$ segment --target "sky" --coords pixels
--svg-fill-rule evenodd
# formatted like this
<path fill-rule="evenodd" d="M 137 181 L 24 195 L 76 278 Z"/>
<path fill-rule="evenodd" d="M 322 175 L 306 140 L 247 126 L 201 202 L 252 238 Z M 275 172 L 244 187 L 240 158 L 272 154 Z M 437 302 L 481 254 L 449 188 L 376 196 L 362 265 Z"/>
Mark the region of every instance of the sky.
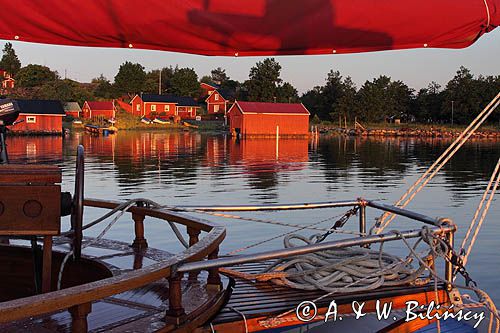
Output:
<path fill-rule="evenodd" d="M 375 52 L 355 54 L 300 56 L 281 56 L 275 57 L 282 67 L 281 78 L 296 87 L 301 94 L 318 85 L 323 85 L 327 74 L 331 69 L 340 71 L 343 76 L 350 76 L 358 88 L 366 81 L 382 75 L 390 76 L 394 80 L 401 80 L 414 89 L 425 88 L 432 80 L 444 86 L 454 75 L 460 66 L 468 67 L 474 75 L 500 75 L 500 27 L 484 35 L 473 45 L 465 49 L 419 49 Z M 265 57 L 211 57 L 170 52 L 145 50 L 56 46 L 12 41 L 14 48 L 23 66 L 30 63 L 45 65 L 59 72 L 60 76 L 83 82 L 88 82 L 102 74 L 112 81 L 121 63 L 128 61 L 141 63 L 148 70 L 170 66 L 193 67 L 200 78 L 204 75 L 208 75 L 213 68 L 222 67 L 232 79 L 243 81 L 247 79 L 250 68 Z M 6 41 L 0 40 L 1 49 Z"/>

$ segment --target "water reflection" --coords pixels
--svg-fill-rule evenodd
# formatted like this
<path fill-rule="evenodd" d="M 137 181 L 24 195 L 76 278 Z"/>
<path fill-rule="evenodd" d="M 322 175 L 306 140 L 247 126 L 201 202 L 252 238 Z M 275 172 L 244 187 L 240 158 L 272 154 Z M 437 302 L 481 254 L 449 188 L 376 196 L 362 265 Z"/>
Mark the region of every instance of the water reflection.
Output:
<path fill-rule="evenodd" d="M 211 191 L 225 191 L 226 180 L 235 180 L 242 190 L 249 190 L 252 197 L 265 200 L 278 199 L 281 189 L 302 177 L 309 178 L 307 182 L 321 184 L 329 193 L 356 187 L 360 190 L 376 190 L 380 193 L 389 193 L 394 186 L 405 183 L 406 179 L 428 167 L 447 147 L 452 141 L 442 139 L 366 138 L 332 137 L 314 141 L 306 139 L 263 139 L 239 141 L 224 135 L 211 135 L 194 132 L 123 132 L 107 137 L 76 133 L 69 137 L 9 137 L 8 142 L 11 161 L 21 163 L 51 163 L 61 165 L 71 173 L 76 146 L 83 143 L 87 156 L 87 172 L 96 174 L 117 186 L 121 196 L 148 190 L 151 184 L 157 189 L 179 186 L 178 191 L 182 192 L 184 188 L 195 187 L 208 178 Z M 465 145 L 440 173 L 441 180 L 458 202 L 466 199 L 469 192 L 481 189 L 482 184 L 478 180 L 487 180 L 500 152 L 500 144 L 496 141 L 475 140 Z"/>
<path fill-rule="evenodd" d="M 107 137 L 93 136 L 86 133 L 75 133 L 69 137 L 8 137 L 9 150 L 12 163 L 48 163 L 60 165 L 63 171 L 63 190 L 72 192 L 73 186 L 76 145 L 82 143 L 86 150 L 85 196 L 106 199 L 122 199 L 144 197 L 166 204 L 254 204 L 340 200 L 348 200 L 361 196 L 371 199 L 384 199 L 389 203 L 394 202 L 447 147 L 451 140 L 434 139 L 322 137 L 318 140 L 280 140 L 277 147 L 275 140 L 243 140 L 238 142 L 221 134 L 206 134 L 195 132 L 136 132 L 130 131 Z M 451 217 L 458 225 L 457 243 L 463 236 L 500 154 L 500 141 L 475 140 L 467 143 L 428 186 L 416 197 L 408 208 L 433 216 Z M 498 283 L 499 265 L 490 265 L 488 270 L 483 270 L 487 262 L 498 262 L 496 254 L 500 249 L 500 242 L 497 237 L 500 227 L 493 222 L 500 219 L 500 212 L 493 203 L 469 264 L 472 275 L 500 302 L 500 291 L 490 287 Z M 288 230 L 276 227 L 205 217 L 228 226 L 228 234 L 221 253 L 233 250 L 249 242 L 260 241 Z M 338 211 L 294 212 L 280 215 L 286 222 L 298 224 L 310 223 L 338 215 Z M 169 231 L 154 223 L 147 230 L 148 242 L 153 246 L 175 252 L 172 239 L 166 240 L 164 235 Z M 133 233 L 131 223 L 116 224 L 110 234 L 111 239 L 129 240 Z M 278 239 L 253 250 L 265 250 L 282 247 L 282 241 Z M 415 228 L 402 221 L 395 221 L 394 228 Z M 368 223 L 372 223 L 379 213 L 370 211 L 367 218 Z M 85 217 L 90 220 L 98 215 L 89 209 Z"/>

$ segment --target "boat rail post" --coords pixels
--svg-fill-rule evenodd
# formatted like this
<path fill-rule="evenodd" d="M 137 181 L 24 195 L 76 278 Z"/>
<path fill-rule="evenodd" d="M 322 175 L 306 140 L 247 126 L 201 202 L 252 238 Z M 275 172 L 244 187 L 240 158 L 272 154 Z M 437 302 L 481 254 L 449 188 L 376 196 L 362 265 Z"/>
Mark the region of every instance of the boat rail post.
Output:
<path fill-rule="evenodd" d="M 92 303 L 83 303 L 85 304 L 80 304 L 72 307 L 68 309 L 71 315 L 72 320 L 71 327 L 71 333 L 88 333 L 88 327 L 87 316 L 91 311 L 92 307 Z"/>
<path fill-rule="evenodd" d="M 359 199 L 359 206 L 358 204 L 359 210 L 359 227 L 360 237 L 362 237 L 367 234 L 366 233 L 366 206 L 367 204 L 365 200 L 361 199 Z M 363 245 L 360 247 L 368 248 L 370 248 L 369 247 L 368 243 L 367 245 Z"/>
<path fill-rule="evenodd" d="M 177 272 L 173 272 L 169 279 L 169 306 L 166 312 L 165 318 L 167 322 L 172 322 L 176 325 L 179 325 L 181 321 L 181 317 L 186 314 L 182 305 L 182 295 L 181 282 L 183 274 Z"/>
<path fill-rule="evenodd" d="M 199 240 L 199 236 L 201 232 L 200 230 L 192 227 L 187 227 L 187 232 L 189 236 L 189 245 L 190 247 L 196 244 Z M 194 282 L 198 280 L 198 278 L 200 271 L 190 271 L 188 275 L 188 281 L 190 282 Z"/>
<path fill-rule="evenodd" d="M 207 285 L 207 289 L 217 290 L 218 291 L 222 290 L 222 282 L 219 273 L 219 269 L 217 268 L 210 268 L 208 271 Z M 208 260 L 217 259 L 218 257 L 219 247 L 217 247 L 213 252 L 208 255 Z"/>
<path fill-rule="evenodd" d="M 137 250 L 141 250 L 147 248 L 148 246 L 147 242 L 144 236 L 144 225 L 145 215 L 132 212 L 132 218 L 134 222 L 135 236 L 135 238 L 133 242 L 132 247 Z M 144 207 L 144 203 L 142 202 L 137 202 L 137 207 Z"/>
<path fill-rule="evenodd" d="M 361 237 L 366 234 L 366 203 L 364 200 L 360 199 L 359 202 L 359 232 L 363 234 L 364 235 L 360 235 Z"/>
<path fill-rule="evenodd" d="M 448 243 L 450 246 L 447 255 L 450 260 L 446 260 L 445 273 L 445 279 L 447 282 L 447 286 L 446 286 L 448 291 L 451 291 L 453 287 L 452 283 L 453 281 L 453 274 L 454 268 L 451 259 L 453 255 L 454 241 L 454 232 L 450 231 L 446 235 Z"/>

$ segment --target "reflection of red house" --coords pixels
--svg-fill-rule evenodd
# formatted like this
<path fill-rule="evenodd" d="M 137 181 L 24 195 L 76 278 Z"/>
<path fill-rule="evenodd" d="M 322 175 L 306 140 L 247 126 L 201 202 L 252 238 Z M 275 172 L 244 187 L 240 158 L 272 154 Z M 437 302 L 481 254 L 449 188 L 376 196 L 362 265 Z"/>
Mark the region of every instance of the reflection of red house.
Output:
<path fill-rule="evenodd" d="M 35 133 L 62 133 L 62 118 L 66 115 L 60 101 L 48 100 L 17 100 L 20 110 L 18 121 L 23 121 L 11 127 L 11 130 L 16 132 Z"/>
<path fill-rule="evenodd" d="M 303 104 L 295 103 L 274 103 L 252 102 L 246 102 L 236 101 L 228 112 L 230 128 L 231 133 L 238 134 L 242 136 L 267 136 L 279 134 L 281 136 L 304 136 L 308 135 L 309 121 L 309 112 Z"/>
<path fill-rule="evenodd" d="M 9 90 L 14 88 L 15 84 L 15 80 L 12 77 L 7 71 L 0 69 L 0 93 L 5 93 Z"/>
<path fill-rule="evenodd" d="M 299 170 L 304 167 L 304 163 L 308 161 L 308 145 L 309 143 L 307 138 L 292 138 L 280 139 L 277 146 L 275 139 L 266 139 L 262 138 L 253 140 L 231 140 L 229 146 L 229 159 L 231 164 L 242 165 L 250 172 L 255 173 L 276 172 L 282 170 Z"/>
<path fill-rule="evenodd" d="M 183 97 L 172 95 L 143 94 L 143 96 L 137 95 L 131 100 L 132 108 L 132 114 L 142 117 L 154 118 L 155 117 L 170 117 L 179 116 L 183 119 L 194 119 L 200 108 L 196 101 L 190 97 Z"/>
<path fill-rule="evenodd" d="M 116 110 L 114 103 L 114 101 L 85 101 L 85 102 L 82 108 L 82 118 L 88 119 L 99 118 L 101 117 L 106 119 L 110 119 L 115 118 Z"/>
<path fill-rule="evenodd" d="M 29 136 L 25 137 L 15 136 L 11 136 L 8 140 L 9 157 L 12 163 L 47 163 L 47 161 L 61 161 L 63 156 L 63 136 Z"/>

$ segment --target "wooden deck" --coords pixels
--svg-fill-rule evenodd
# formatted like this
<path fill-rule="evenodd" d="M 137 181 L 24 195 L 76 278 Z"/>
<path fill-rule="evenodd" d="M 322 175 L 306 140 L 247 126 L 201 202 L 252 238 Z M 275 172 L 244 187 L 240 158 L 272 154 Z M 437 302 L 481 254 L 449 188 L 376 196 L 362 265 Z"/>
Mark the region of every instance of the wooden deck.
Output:
<path fill-rule="evenodd" d="M 295 316 L 295 308 L 303 301 L 315 299 L 327 293 L 320 291 L 304 291 L 276 285 L 269 282 L 255 282 L 235 277 L 233 290 L 228 302 L 212 321 L 214 329 L 218 332 L 245 332 L 245 325 L 242 314 L 244 314 L 249 332 L 253 332 L 281 327 L 299 325 L 304 323 L 299 322 Z M 432 284 L 420 287 L 381 288 L 371 292 L 355 294 L 329 296 L 322 300 L 315 302 L 318 308 L 318 314 L 324 313 L 331 301 L 335 300 L 339 307 L 339 313 L 347 314 L 351 312 L 351 301 L 367 302 L 363 310 L 368 311 L 374 310 L 374 300 L 392 302 L 395 309 L 402 307 L 407 300 L 420 300 L 423 305 L 436 298 Z M 237 271 L 247 273 L 257 273 L 271 263 L 253 263 L 232 267 Z M 268 319 L 293 309 L 294 310 L 290 315 L 284 317 L 285 323 L 272 322 Z M 447 300 L 441 284 L 439 294 L 440 300 Z M 210 328 L 206 327 L 199 330 L 199 332 L 211 332 Z M 325 317 L 318 316 L 319 321 Z"/>
<path fill-rule="evenodd" d="M 169 304 L 169 289 L 168 280 L 164 279 L 140 288 L 130 290 L 92 303 L 92 311 L 88 316 L 88 326 L 89 332 L 150 332 L 170 329 L 174 326 L 164 317 Z M 138 252 L 126 243 L 106 240 L 82 249 L 82 257 L 98 261 L 102 263 L 112 272 L 113 276 L 161 262 L 173 256 L 170 253 L 152 248 L 147 248 Z M 69 311 L 61 311 L 47 315 L 0 325 L 0 332 L 6 333 L 15 332 L 71 332 L 71 323 L 72 319 Z M 201 306 L 212 303 L 215 309 L 225 300 L 224 288 L 220 291 L 207 289 L 205 282 L 197 282 L 206 280 L 207 273 L 201 272 L 197 281 L 188 281 L 187 277 L 182 280 L 183 307 L 187 315 L 196 313 Z M 63 237 L 55 241 L 54 250 L 67 252 L 70 246 Z M 84 244 L 92 239 L 86 238 Z M 224 279 L 226 287 L 228 279 Z"/>

